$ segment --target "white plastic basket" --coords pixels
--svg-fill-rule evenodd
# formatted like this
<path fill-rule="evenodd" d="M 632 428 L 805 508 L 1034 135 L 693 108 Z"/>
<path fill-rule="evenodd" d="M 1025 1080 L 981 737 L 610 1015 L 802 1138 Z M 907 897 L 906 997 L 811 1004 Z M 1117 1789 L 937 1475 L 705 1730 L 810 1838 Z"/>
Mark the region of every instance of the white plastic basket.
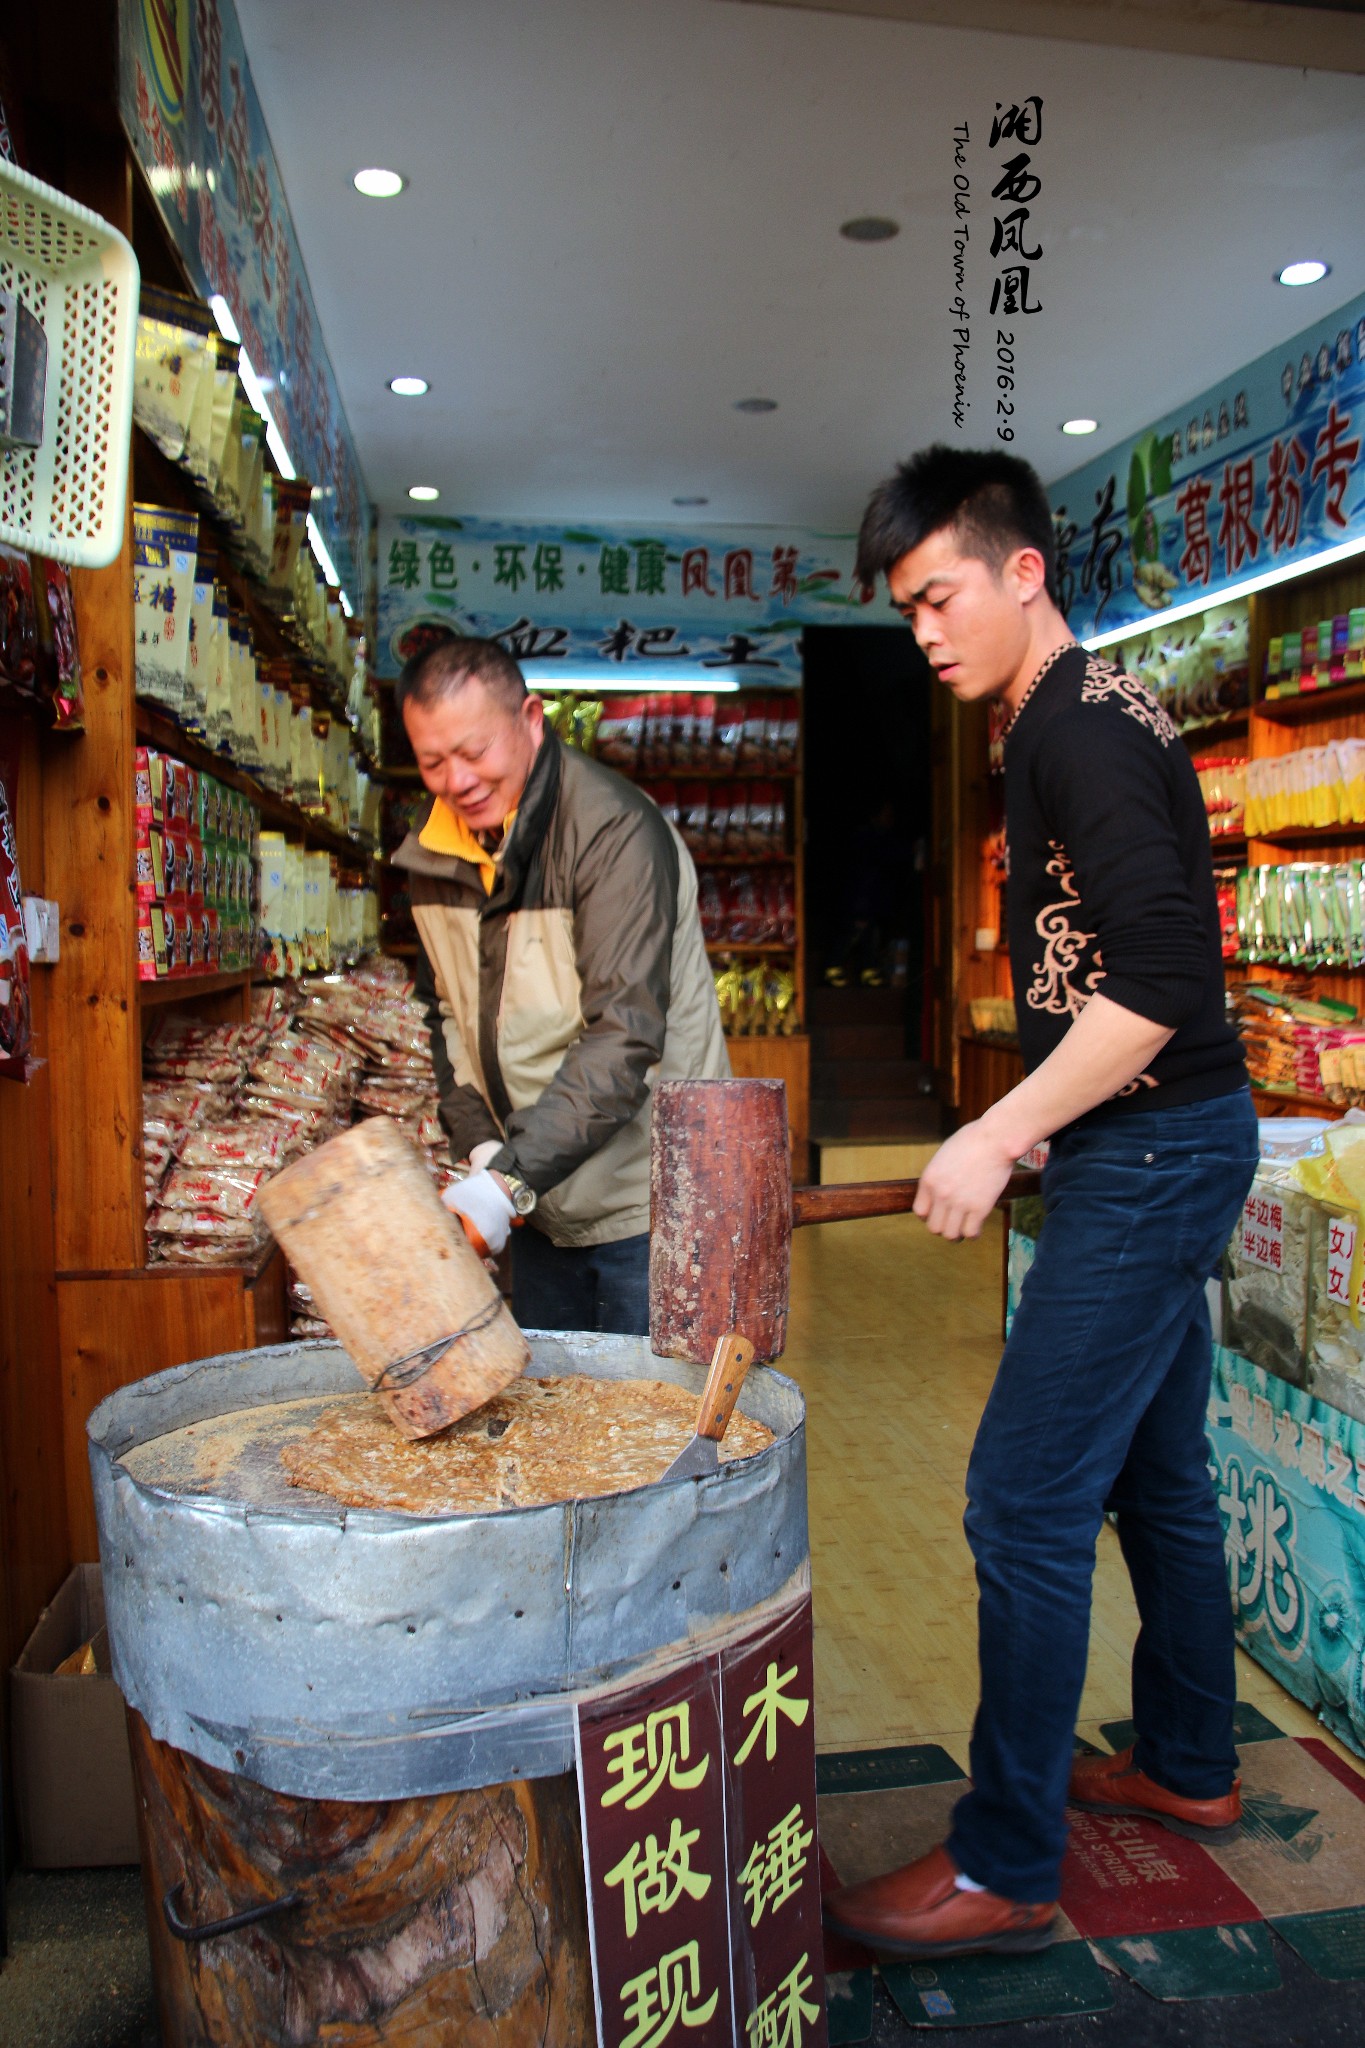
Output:
<path fill-rule="evenodd" d="M 12 165 L 0 160 L 0 288 L 15 292 L 44 327 L 48 348 L 43 441 L 37 449 L 0 448 L 0 541 L 80 567 L 99 568 L 113 561 L 122 546 L 131 431 L 139 273 L 133 251 L 123 236 L 96 214 Z"/>

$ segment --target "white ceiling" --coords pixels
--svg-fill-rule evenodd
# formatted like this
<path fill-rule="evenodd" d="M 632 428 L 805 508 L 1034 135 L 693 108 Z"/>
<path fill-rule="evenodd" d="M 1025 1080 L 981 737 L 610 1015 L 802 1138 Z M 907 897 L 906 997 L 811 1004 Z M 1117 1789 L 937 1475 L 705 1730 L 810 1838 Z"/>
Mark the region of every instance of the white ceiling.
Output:
<path fill-rule="evenodd" d="M 1365 78 L 701 0 L 236 0 L 244 37 L 371 497 L 384 509 L 406 509 L 409 483 L 437 483 L 442 512 L 557 520 L 677 521 L 674 495 L 706 495 L 705 521 L 790 522 L 847 529 L 890 462 L 932 437 L 951 437 L 952 126 L 967 119 L 973 204 L 968 282 L 973 324 L 967 444 L 992 434 L 988 130 L 996 99 L 1044 98 L 1033 220 L 1044 254 L 1033 275 L 1043 311 L 1019 322 L 1020 450 L 1051 480 L 1365 290 Z M 397 167 L 411 182 L 397 201 L 364 201 L 349 180 L 366 163 Z M 860 247 L 838 236 L 841 221 L 869 212 L 901 221 L 895 241 Z M 1333 263 L 1325 284 L 1291 293 L 1272 281 L 1279 266 L 1308 254 Z M 1084 412 L 1103 423 L 1096 441 L 1064 441 L 1059 421 Z M 400 401 L 385 386 L 397 372 L 427 376 L 428 397 Z M 776 413 L 746 418 L 731 407 L 750 394 L 778 399 Z"/>

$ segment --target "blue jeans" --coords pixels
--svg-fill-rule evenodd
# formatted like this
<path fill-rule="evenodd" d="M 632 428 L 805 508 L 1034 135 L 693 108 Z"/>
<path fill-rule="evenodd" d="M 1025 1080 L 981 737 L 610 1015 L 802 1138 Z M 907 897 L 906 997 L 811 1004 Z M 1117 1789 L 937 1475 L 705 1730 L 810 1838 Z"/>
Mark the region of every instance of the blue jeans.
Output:
<path fill-rule="evenodd" d="M 518 1324 L 527 1329 L 572 1330 L 647 1335 L 649 1326 L 649 1239 L 647 1233 L 605 1244 L 579 1247 L 556 1247 L 544 1233 L 529 1225 L 512 1234 L 512 1309 Z"/>
<path fill-rule="evenodd" d="M 962 1871 L 991 1890 L 1027 1904 L 1055 1901 L 1066 1835 L 1065 1798 L 1086 1665 L 1095 1546 L 1105 1509 L 1113 1509 L 1141 1620 L 1131 1673 L 1138 1767 L 1172 1792 L 1198 1799 L 1224 1796 L 1235 1776 L 1233 1623 L 1205 1430 L 1211 1371 L 1211 1339 L 1204 1289 L 1234 1226 L 1256 1163 L 1258 1131 L 1248 1091 L 1193 1104 L 1120 1116 L 1055 1138 L 1043 1179 L 1046 1219 L 969 1463 L 965 1524 L 978 1579 L 981 1698 L 971 1744 L 972 1788 L 956 1807 L 948 1849 Z"/>

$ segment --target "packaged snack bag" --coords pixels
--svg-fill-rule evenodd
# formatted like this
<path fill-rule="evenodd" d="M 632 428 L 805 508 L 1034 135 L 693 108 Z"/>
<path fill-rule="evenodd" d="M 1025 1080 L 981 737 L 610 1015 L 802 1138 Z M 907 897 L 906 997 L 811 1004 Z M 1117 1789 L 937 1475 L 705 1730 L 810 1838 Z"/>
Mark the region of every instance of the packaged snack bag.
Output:
<path fill-rule="evenodd" d="M 646 700 L 643 696 L 611 696 L 603 704 L 597 731 L 597 758 L 627 774 L 635 774 L 642 755 Z"/>
<path fill-rule="evenodd" d="M 726 917 L 727 899 L 722 876 L 714 870 L 705 869 L 698 876 L 698 905 L 704 940 L 709 947 L 722 942 Z"/>
<path fill-rule="evenodd" d="M 673 733 L 674 698 L 666 693 L 656 693 L 646 699 L 641 766 L 642 772 L 652 775 L 667 774 L 671 765 Z"/>
<path fill-rule="evenodd" d="M 594 698 L 581 698 L 574 703 L 570 718 L 569 743 L 586 754 L 592 754 L 603 711 L 602 700 Z"/>
<path fill-rule="evenodd" d="M 43 696 L 56 731 L 81 731 L 84 727 L 83 683 L 69 573 L 65 566 L 45 557 L 33 557 L 33 569 L 37 584 L 36 603 L 40 656 L 39 677 Z"/>
<path fill-rule="evenodd" d="M 678 791 L 679 828 L 685 843 L 694 856 L 705 855 L 709 828 L 709 790 L 706 784 L 689 783 L 680 785 Z"/>
<path fill-rule="evenodd" d="M 743 720 L 740 738 L 738 764 L 741 769 L 756 773 L 767 767 L 767 699 L 759 696 L 751 696 L 744 700 Z"/>
<path fill-rule="evenodd" d="M 738 766 L 741 741 L 744 730 L 744 714 L 742 698 L 737 694 L 718 698 L 713 737 L 713 766 L 716 773 L 733 773 Z"/>
<path fill-rule="evenodd" d="M 748 834 L 748 821 L 749 799 L 747 791 L 742 784 L 733 785 L 729 793 L 728 816 L 723 850 L 726 855 L 743 856 L 749 851 Z"/>
<path fill-rule="evenodd" d="M 677 786 L 671 782 L 662 782 L 652 787 L 650 794 L 669 823 L 677 830 L 680 825 L 679 800 Z"/>
<path fill-rule="evenodd" d="M 716 858 L 724 855 L 729 826 L 731 791 L 727 785 L 711 785 L 709 792 L 706 852 L 709 857 Z"/>
<path fill-rule="evenodd" d="M 0 745 L 0 1072 L 22 1079 L 32 1043 L 29 953 L 23 924 L 22 893 L 14 820 L 18 772 L 18 743 L 17 736 Z"/>
<path fill-rule="evenodd" d="M 690 766 L 696 771 L 706 773 L 711 765 L 713 737 L 716 715 L 716 699 L 714 695 L 700 694 L 692 698 L 693 710 Z"/>
<path fill-rule="evenodd" d="M 775 791 L 774 784 L 760 781 L 752 784 L 748 796 L 744 850 L 757 858 L 768 858 L 774 850 L 774 823 Z"/>

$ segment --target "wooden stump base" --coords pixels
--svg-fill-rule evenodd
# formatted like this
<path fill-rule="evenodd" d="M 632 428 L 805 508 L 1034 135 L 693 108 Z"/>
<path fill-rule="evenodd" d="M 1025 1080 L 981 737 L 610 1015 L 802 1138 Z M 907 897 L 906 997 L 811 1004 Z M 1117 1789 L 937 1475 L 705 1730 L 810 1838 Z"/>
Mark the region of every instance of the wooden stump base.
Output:
<path fill-rule="evenodd" d="M 588 2048 L 595 2031 L 576 1780 L 572 1774 L 423 1799 L 359 1803 L 292 1798 L 213 1768 L 151 1736 L 140 1716 L 130 1710 L 129 1727 L 138 1799 L 148 1923 L 164 2048 L 301 2048 L 317 2042 L 331 2048 L 531 2048 Z M 180 1940 L 168 1928 L 163 1901 L 170 1896 L 180 1921 L 200 1928 L 293 1894 L 299 1903 L 244 1927 L 200 1940 Z"/>

